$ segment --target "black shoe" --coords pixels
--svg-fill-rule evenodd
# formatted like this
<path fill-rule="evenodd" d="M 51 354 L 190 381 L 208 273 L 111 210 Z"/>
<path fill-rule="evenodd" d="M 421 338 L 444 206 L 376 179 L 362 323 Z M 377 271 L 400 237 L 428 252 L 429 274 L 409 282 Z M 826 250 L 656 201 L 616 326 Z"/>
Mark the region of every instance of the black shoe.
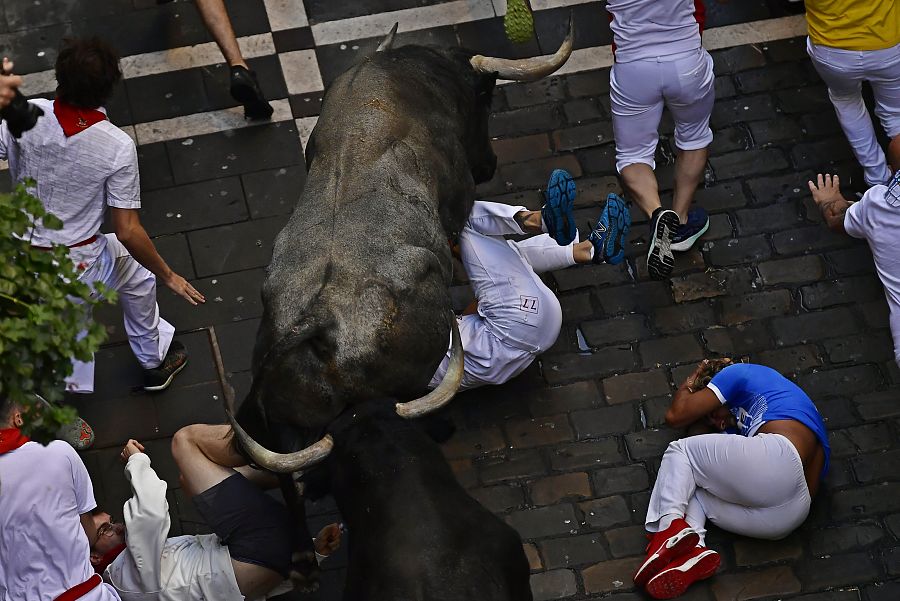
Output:
<path fill-rule="evenodd" d="M 671 247 L 674 236 L 680 224 L 680 219 L 675 211 L 659 208 L 652 214 L 650 225 L 650 239 L 647 260 L 648 272 L 652 279 L 661 280 L 668 278 L 674 266 L 674 255 Z"/>
<path fill-rule="evenodd" d="M 187 352 L 183 344 L 178 341 L 173 341 L 170 345 L 167 353 L 160 366 L 155 369 L 144 369 L 144 390 L 150 392 L 155 392 L 162 391 L 169 387 L 175 377 L 186 365 L 188 358 Z"/>
<path fill-rule="evenodd" d="M 234 99 L 243 104 L 245 118 L 252 119 L 269 119 L 275 109 L 266 101 L 258 84 L 255 73 L 241 66 L 232 66 L 230 70 L 230 93 Z"/>

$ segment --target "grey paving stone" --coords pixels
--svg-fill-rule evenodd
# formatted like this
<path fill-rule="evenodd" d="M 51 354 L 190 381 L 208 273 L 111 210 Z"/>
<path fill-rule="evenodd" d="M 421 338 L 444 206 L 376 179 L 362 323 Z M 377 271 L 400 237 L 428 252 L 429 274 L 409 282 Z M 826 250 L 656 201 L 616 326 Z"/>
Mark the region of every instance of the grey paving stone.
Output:
<path fill-rule="evenodd" d="M 583 472 L 570 473 L 555 475 L 533 481 L 529 485 L 529 497 L 532 503 L 537 506 L 550 505 L 566 500 L 575 501 L 594 497 L 587 474 Z"/>
<path fill-rule="evenodd" d="M 765 56 L 757 48 L 750 46 L 741 46 L 718 51 L 712 53 L 714 61 L 714 69 L 717 74 L 726 73 L 736 73 L 745 70 L 764 66 L 766 63 Z"/>
<path fill-rule="evenodd" d="M 758 271 L 765 286 L 799 283 L 820 280 L 824 275 L 826 268 L 820 256 L 802 256 L 794 258 L 768 261 L 759 264 Z"/>
<path fill-rule="evenodd" d="M 626 443 L 630 457 L 637 460 L 660 457 L 663 453 L 670 442 L 681 437 L 680 433 L 667 428 L 656 430 L 648 429 L 628 434 L 625 437 Z"/>
<path fill-rule="evenodd" d="M 780 255 L 793 255 L 849 246 L 853 242 L 846 236 L 842 236 L 824 227 L 816 226 L 795 229 L 775 233 L 772 237 L 773 246 Z"/>
<path fill-rule="evenodd" d="M 857 331 L 857 326 L 851 312 L 845 306 L 821 311 L 817 311 L 788 317 L 776 317 L 770 323 L 778 345 L 792 345 L 812 341 L 818 338 L 822 332 L 828 332 L 829 336 L 851 335 Z"/>
<path fill-rule="evenodd" d="M 867 245 L 858 245 L 851 248 L 829 252 L 825 254 L 825 259 L 834 272 L 836 276 L 853 275 L 861 273 L 872 273 L 874 265 L 870 250 Z"/>
<path fill-rule="evenodd" d="M 500 456 L 487 458 L 477 463 L 479 476 L 482 483 L 488 485 L 514 479 L 539 476 L 547 473 L 547 468 L 541 454 L 535 449 L 505 453 Z"/>
<path fill-rule="evenodd" d="M 806 86 L 806 87 L 787 89 L 775 92 L 777 106 L 786 113 L 791 114 L 807 114 L 826 110 L 831 107 L 827 92 L 824 86 Z"/>
<path fill-rule="evenodd" d="M 603 544 L 604 540 L 600 534 L 596 533 L 573 535 L 547 540 L 540 543 L 541 553 L 545 559 L 546 567 L 550 569 L 570 567 L 607 560 L 610 556 Z"/>
<path fill-rule="evenodd" d="M 882 382 L 882 377 L 876 368 L 870 365 L 858 365 L 854 366 L 820 371 L 800 377 L 798 383 L 811 396 L 816 397 L 832 395 L 851 394 L 857 394 L 871 391 L 879 387 Z"/>
<path fill-rule="evenodd" d="M 804 372 L 815 367 L 821 366 L 823 362 L 819 355 L 818 348 L 812 344 L 792 347 L 758 353 L 758 362 L 773 368 L 785 375 L 792 375 Z"/>
<path fill-rule="evenodd" d="M 643 282 L 628 286 L 622 286 L 598 290 L 596 294 L 601 306 L 606 314 L 611 316 L 616 314 L 634 312 L 645 313 L 651 309 L 671 304 L 672 296 L 666 282 L 652 282 Z"/>
<path fill-rule="evenodd" d="M 629 370 L 635 367 L 636 361 L 633 351 L 626 347 L 610 347 L 598 349 L 595 353 L 586 355 L 578 354 L 564 354 L 541 357 L 542 372 L 550 385 L 562 384 L 581 379 L 598 378 Z"/>
<path fill-rule="evenodd" d="M 549 156 L 552 152 L 550 145 L 550 138 L 545 132 L 526 136 L 502 139 L 492 141 L 492 146 L 500 165 Z"/>
<path fill-rule="evenodd" d="M 877 277 L 870 275 L 818 282 L 800 289 L 803 305 L 810 309 L 829 307 L 833 305 L 851 303 L 859 303 L 874 300 L 883 294 L 883 289 Z"/>
<path fill-rule="evenodd" d="M 238 175 L 273 168 L 300 164 L 304 161 L 295 125 L 290 121 L 257 125 L 228 132 L 210 134 L 166 142 L 175 180 L 179 184 L 199 181 L 217 177 Z"/>
<path fill-rule="evenodd" d="M 490 135 L 502 137 L 513 135 L 520 135 L 524 133 L 534 133 L 551 131 L 563 127 L 564 119 L 560 107 L 555 104 L 547 104 L 511 110 L 499 113 L 493 113 L 490 118 L 489 125 Z"/>
<path fill-rule="evenodd" d="M 816 175 L 810 171 L 798 173 L 794 172 L 783 175 L 772 175 L 751 179 L 747 183 L 751 193 L 754 204 L 764 205 L 775 202 L 782 202 L 806 198 L 810 194 L 806 183 Z"/>
<path fill-rule="evenodd" d="M 748 124 L 752 137 L 753 143 L 757 146 L 763 146 L 783 142 L 789 142 L 801 138 L 803 134 L 803 130 L 801 125 L 797 120 L 785 117 L 777 117 L 777 118 L 765 121 L 756 121 Z"/>
<path fill-rule="evenodd" d="M 750 135 L 749 130 L 742 126 L 729 127 L 716 131 L 712 142 L 709 147 L 709 152 L 711 156 L 715 156 L 733 151 L 749 149 L 752 145 L 752 141 Z"/>
<path fill-rule="evenodd" d="M 871 546 L 884 538 L 885 534 L 882 528 L 874 524 L 854 524 L 856 525 L 825 529 L 820 529 L 813 532 L 810 543 L 810 550 L 813 556 L 821 556 L 844 553 Z"/>
<path fill-rule="evenodd" d="M 566 415 L 544 417 L 509 421 L 504 426 L 510 448 L 521 449 L 554 444 L 573 440 L 574 436 Z"/>
<path fill-rule="evenodd" d="M 737 539 L 734 544 L 735 562 L 736 566 L 757 566 L 784 561 L 800 559 L 803 555 L 803 550 L 801 537 L 795 533 L 785 539 L 774 541 L 747 538 L 743 537 Z"/>
<path fill-rule="evenodd" d="M 603 387 L 606 401 L 611 404 L 619 404 L 654 396 L 668 394 L 670 390 L 668 381 L 664 371 L 658 369 L 645 372 L 618 375 L 604 380 Z"/>
<path fill-rule="evenodd" d="M 531 576 L 531 588 L 535 601 L 544 601 L 552 599 L 560 599 L 570 597 L 578 593 L 578 588 L 574 572 L 570 570 L 561 569 L 538 573 Z"/>
<path fill-rule="evenodd" d="M 222 224 L 233 223 L 245 220 L 248 214 L 240 182 L 236 177 L 204 181 L 199 183 L 152 191 L 144 195 L 140 216 L 143 225 L 150 235 L 155 236 L 183 232 Z"/>
<path fill-rule="evenodd" d="M 613 142 L 612 122 L 602 121 L 556 131 L 553 134 L 554 147 L 558 150 L 565 151 L 601 145 Z"/>
<path fill-rule="evenodd" d="M 721 180 L 767 173 L 788 167 L 788 162 L 780 150 L 772 148 L 751 150 L 730 153 L 716 157 L 710 158 L 710 164 L 715 172 L 717 179 Z"/>
<path fill-rule="evenodd" d="M 495 426 L 476 429 L 457 430 L 450 439 L 442 444 L 442 449 L 445 456 L 449 458 L 455 458 L 476 456 L 496 451 L 501 451 L 507 448 L 506 440 L 500 427 Z"/>
<path fill-rule="evenodd" d="M 698 189 L 694 196 L 696 204 L 704 208 L 711 213 L 718 212 L 745 206 L 748 201 L 740 182 L 727 182 L 706 188 Z"/>
<path fill-rule="evenodd" d="M 731 601 L 735 599 L 741 599 L 750 600 L 775 596 L 787 595 L 800 592 L 801 584 L 791 568 L 787 566 L 780 566 L 760 570 L 743 572 L 738 574 L 724 574 L 717 576 L 712 586 L 716 601 Z"/>
<path fill-rule="evenodd" d="M 246 371 L 251 368 L 252 354 L 260 319 L 250 319 L 241 321 L 225 323 L 215 327 L 219 348 L 222 356 L 222 360 L 226 371 L 237 372 Z"/>
<path fill-rule="evenodd" d="M 641 358 L 644 366 L 650 367 L 696 361 L 703 358 L 703 351 L 696 335 L 689 334 L 674 336 L 643 341 L 639 346 Z"/>
<path fill-rule="evenodd" d="M 524 492 L 520 487 L 511 485 L 498 485 L 489 487 L 469 489 L 468 493 L 484 506 L 494 513 L 503 513 L 513 509 L 522 507 L 525 503 Z"/>
<path fill-rule="evenodd" d="M 831 505 L 833 518 L 837 521 L 865 517 L 872 517 L 880 514 L 891 513 L 900 510 L 900 483 L 890 482 L 864 486 L 847 490 L 838 491 L 832 494 Z"/>
<path fill-rule="evenodd" d="M 754 286 L 755 273 L 750 269 L 744 266 L 726 269 L 717 269 L 709 268 L 703 272 L 690 274 L 673 278 L 672 283 L 673 296 L 676 302 L 687 302 L 700 299 L 717 297 L 730 293 L 750 292 Z"/>
<path fill-rule="evenodd" d="M 653 316 L 653 324 L 658 331 L 665 334 L 673 334 L 702 329 L 715 323 L 715 317 L 712 305 L 708 302 L 702 301 L 657 309 Z"/>
<path fill-rule="evenodd" d="M 301 195 L 306 179 L 305 169 L 304 165 L 296 165 L 243 174 L 241 178 L 250 216 L 255 219 L 277 215 L 290 214 Z"/>
<path fill-rule="evenodd" d="M 608 530 L 604 533 L 612 557 L 617 558 L 640 555 L 644 553 L 646 545 L 645 531 L 643 526 L 636 525 Z"/>
<path fill-rule="evenodd" d="M 595 120 L 599 118 L 609 118 L 609 114 L 604 111 L 596 98 L 584 98 L 567 101 L 563 108 L 566 121 L 571 124 L 578 124 Z"/>
<path fill-rule="evenodd" d="M 797 204 L 793 202 L 770 204 L 766 207 L 745 209 L 736 212 L 738 230 L 741 235 L 748 235 L 772 232 L 785 229 L 797 227 L 807 222 L 800 214 Z"/>
<path fill-rule="evenodd" d="M 174 180 L 165 144 L 159 141 L 159 143 L 140 145 L 137 150 L 142 194 L 150 190 L 174 186 Z"/>
<path fill-rule="evenodd" d="M 860 455 L 851 459 L 851 465 L 858 481 L 863 484 L 896 480 L 900 477 L 900 473 L 897 469 L 897 463 L 900 458 L 900 450 L 890 450 Z"/>
<path fill-rule="evenodd" d="M 585 411 L 576 411 L 571 414 L 572 421 L 578 439 L 594 438 L 611 434 L 620 434 L 630 431 L 636 423 L 636 413 L 632 405 L 622 405 L 618 406 L 598 408 Z"/>
<path fill-rule="evenodd" d="M 890 601 L 900 597 L 900 582 L 896 581 L 892 582 L 878 582 L 865 588 L 865 597 L 866 601 Z"/>
<path fill-rule="evenodd" d="M 545 388 L 538 390 L 534 398 L 529 401 L 529 409 L 532 415 L 539 416 L 552 415 L 596 406 L 601 404 L 601 398 L 599 389 L 596 383 L 592 381 L 584 381 L 553 388 Z"/>
<path fill-rule="evenodd" d="M 892 445 L 893 440 L 890 428 L 887 423 L 877 423 L 839 430 L 829 430 L 829 436 L 833 457 L 842 457 L 886 449 Z"/>
<path fill-rule="evenodd" d="M 833 363 L 842 363 L 847 362 L 864 363 L 893 360 L 894 355 L 892 338 L 888 330 L 875 330 L 866 333 L 826 340 L 824 344 L 829 360 Z"/>
<path fill-rule="evenodd" d="M 265 273 L 262 268 L 199 280 L 192 282 L 197 289 L 207 297 L 206 303 L 195 307 L 190 305 L 182 298 L 169 291 L 159 291 L 158 297 L 161 313 L 169 316 L 178 329 L 184 330 L 260 317 L 262 313 L 260 290 Z"/>
<path fill-rule="evenodd" d="M 643 560 L 639 558 L 628 558 L 597 563 L 582 570 L 582 577 L 586 592 L 593 595 L 623 591 L 633 590 L 634 586 L 633 581 L 626 575 L 634 573 Z M 619 601 L 621 595 L 617 595 L 610 598 Z M 622 601 L 626 600 L 623 596 Z"/>
<path fill-rule="evenodd" d="M 800 85 L 817 82 L 818 78 L 807 62 L 790 62 L 773 65 L 769 65 L 764 68 L 739 72 L 735 77 L 739 90 L 743 93 L 767 92 L 773 90 L 794 87 Z"/>
<path fill-rule="evenodd" d="M 187 234 L 198 276 L 203 277 L 230 272 L 267 266 L 271 258 L 275 238 L 287 221 L 283 215 L 269 218 L 249 221 L 235 224 L 197 230 Z"/>
<path fill-rule="evenodd" d="M 634 341 L 651 336 L 644 316 L 637 314 L 631 315 L 622 315 L 602 320 L 584 322 L 581 327 L 587 342 L 592 346 L 600 346 L 618 342 Z"/>
<path fill-rule="evenodd" d="M 549 451 L 551 467 L 556 470 L 589 469 L 621 462 L 624 458 L 619 446 L 617 438 L 610 437 L 598 440 L 586 441 L 561 445 L 555 447 Z"/>
<path fill-rule="evenodd" d="M 736 297 L 723 297 L 718 301 L 722 324 L 732 325 L 752 320 L 779 315 L 785 315 L 791 311 L 793 302 L 789 290 L 770 290 Z"/>
<path fill-rule="evenodd" d="M 650 484 L 649 477 L 645 468 L 639 464 L 619 467 L 605 468 L 593 472 L 591 476 L 594 488 L 600 496 L 604 496 L 646 490 Z"/>
<path fill-rule="evenodd" d="M 802 562 L 798 568 L 798 573 L 806 586 L 812 589 L 837 586 L 843 586 L 870 582 L 876 578 L 879 572 L 876 562 L 865 553 L 858 552 L 831 556 L 826 558 L 812 559 Z"/>
<path fill-rule="evenodd" d="M 557 288 L 561 292 L 597 286 L 604 286 L 627 283 L 630 279 L 625 266 L 593 265 L 572 267 L 554 272 L 553 277 L 557 284 Z"/>
<path fill-rule="evenodd" d="M 707 256 L 712 264 L 716 266 L 731 266 L 749 262 L 753 260 L 764 260 L 771 256 L 772 252 L 770 244 L 766 236 L 761 234 L 755 236 L 710 242 L 705 245 Z"/>
<path fill-rule="evenodd" d="M 596 70 L 574 74 L 567 78 L 567 82 L 569 94 L 573 97 L 590 96 L 597 96 L 605 94 L 609 92 L 609 69 L 600 69 Z"/>
<path fill-rule="evenodd" d="M 565 295 L 559 295 L 558 297 L 562 311 L 564 322 L 574 322 L 579 323 L 592 317 L 595 310 L 592 303 L 590 291 L 581 291 L 573 294 Z"/>
<path fill-rule="evenodd" d="M 207 100 L 200 69 L 186 69 L 178 71 L 142 77 L 126 79 L 125 84 L 130 98 L 133 117 L 137 124 L 191 114 L 207 110 Z"/>
<path fill-rule="evenodd" d="M 714 106 L 711 121 L 712 127 L 717 130 L 738 123 L 744 123 L 761 120 L 769 120 L 777 116 L 771 96 L 767 95 L 757 95 L 755 96 L 743 96 L 738 98 L 716 102 Z"/>
<path fill-rule="evenodd" d="M 523 539 L 528 540 L 574 532 L 580 528 L 572 504 L 560 504 L 546 507 L 513 512 L 505 517 L 505 521 L 519 532 Z"/>
<path fill-rule="evenodd" d="M 580 503 L 578 507 L 584 517 L 585 523 L 592 528 L 603 530 L 607 529 L 612 526 L 629 522 L 632 517 L 623 496 L 611 496 Z"/>

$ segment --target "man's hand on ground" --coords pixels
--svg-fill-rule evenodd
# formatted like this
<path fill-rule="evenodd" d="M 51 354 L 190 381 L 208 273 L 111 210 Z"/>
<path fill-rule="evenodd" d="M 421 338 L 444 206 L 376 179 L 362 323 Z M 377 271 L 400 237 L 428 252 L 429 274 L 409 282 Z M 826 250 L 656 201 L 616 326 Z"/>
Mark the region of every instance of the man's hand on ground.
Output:
<path fill-rule="evenodd" d="M 172 275 L 164 281 L 165 285 L 177 294 L 181 296 L 194 306 L 200 303 L 205 303 L 205 296 L 198 291 L 186 280 L 181 276 L 176 273 L 172 272 Z"/>
<path fill-rule="evenodd" d="M 828 203 L 838 200 L 845 200 L 840 191 L 840 183 L 839 176 L 827 174 L 818 174 L 817 180 L 818 185 L 812 181 L 808 181 L 808 185 L 814 200 L 819 207 L 823 210 Z"/>
<path fill-rule="evenodd" d="M 121 452 L 120 457 L 123 462 L 127 462 L 128 458 L 132 455 L 144 452 L 144 446 L 140 443 L 133 439 L 129 439 Z"/>

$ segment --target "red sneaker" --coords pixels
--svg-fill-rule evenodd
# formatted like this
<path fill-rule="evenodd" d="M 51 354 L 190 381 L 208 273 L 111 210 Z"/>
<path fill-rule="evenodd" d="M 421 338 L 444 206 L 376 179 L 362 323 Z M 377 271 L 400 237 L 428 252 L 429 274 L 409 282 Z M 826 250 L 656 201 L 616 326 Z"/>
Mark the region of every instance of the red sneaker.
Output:
<path fill-rule="evenodd" d="M 636 586 L 642 587 L 675 559 L 691 551 L 699 542 L 699 535 L 683 518 L 676 518 L 666 530 L 658 532 L 654 535 L 647 547 L 647 557 L 645 561 L 638 569 L 634 575 L 633 579 Z"/>
<path fill-rule="evenodd" d="M 715 551 L 698 545 L 687 555 L 680 557 L 668 565 L 647 583 L 646 590 L 650 596 L 656 599 L 671 599 L 682 595 L 692 583 L 711 577 L 716 571 L 720 563 L 720 555 Z"/>

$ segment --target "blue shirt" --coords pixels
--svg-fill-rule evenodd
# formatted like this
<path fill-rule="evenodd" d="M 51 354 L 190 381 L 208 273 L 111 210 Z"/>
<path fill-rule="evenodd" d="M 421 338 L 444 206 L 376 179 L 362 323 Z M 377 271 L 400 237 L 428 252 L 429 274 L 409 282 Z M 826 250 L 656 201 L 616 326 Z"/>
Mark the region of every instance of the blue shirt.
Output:
<path fill-rule="evenodd" d="M 824 421 L 812 401 L 802 389 L 773 369 L 757 364 L 735 364 L 727 367 L 714 376 L 708 385 L 722 403 L 727 406 L 736 419 L 739 434 L 749 437 L 753 436 L 765 422 L 780 420 L 795 420 L 809 428 L 816 436 L 824 450 L 825 458 L 822 476 L 829 470 L 830 448 Z"/>

